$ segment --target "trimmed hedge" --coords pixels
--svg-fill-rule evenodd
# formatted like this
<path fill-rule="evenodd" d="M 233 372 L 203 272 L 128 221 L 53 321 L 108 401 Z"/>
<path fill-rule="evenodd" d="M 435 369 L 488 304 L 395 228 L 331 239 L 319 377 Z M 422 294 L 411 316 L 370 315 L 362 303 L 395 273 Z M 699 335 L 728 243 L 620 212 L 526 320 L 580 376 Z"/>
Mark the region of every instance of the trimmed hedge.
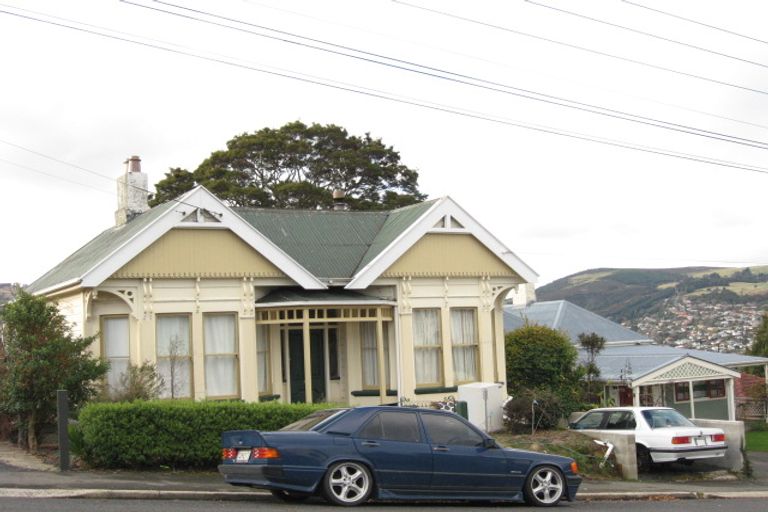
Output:
<path fill-rule="evenodd" d="M 223 431 L 253 429 L 268 431 L 276 430 L 317 410 L 328 408 L 329 404 L 286 404 L 271 402 L 267 403 L 168 401 L 136 401 L 128 403 L 92 403 L 81 409 L 78 423 L 70 427 L 73 449 L 85 462 L 94 467 L 111 468 L 148 468 L 152 467 L 213 468 L 220 462 L 220 436 Z"/>

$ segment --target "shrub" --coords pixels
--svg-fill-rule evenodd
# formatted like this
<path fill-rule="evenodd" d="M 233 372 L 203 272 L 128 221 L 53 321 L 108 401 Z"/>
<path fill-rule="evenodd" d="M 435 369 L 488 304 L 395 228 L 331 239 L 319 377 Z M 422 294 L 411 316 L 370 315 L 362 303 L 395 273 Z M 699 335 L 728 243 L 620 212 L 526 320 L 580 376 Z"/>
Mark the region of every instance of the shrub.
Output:
<path fill-rule="evenodd" d="M 531 432 L 531 430 L 546 429 L 556 428 L 560 419 L 568 416 L 572 411 L 574 403 L 564 400 L 561 396 L 554 392 L 546 390 L 539 390 L 523 389 L 515 397 L 506 402 L 504 406 L 504 412 L 509 429 L 513 432 Z"/>
<path fill-rule="evenodd" d="M 220 461 L 220 437 L 222 432 L 228 430 L 255 429 L 266 431 L 276 430 L 316 410 L 326 408 L 329 404 L 302 404 L 175 401 L 136 401 L 129 403 L 92 403 L 81 410 L 74 435 L 76 447 L 82 459 L 91 466 L 107 468 L 143 468 L 164 466 L 190 468 L 213 468 Z"/>
<path fill-rule="evenodd" d="M 125 372 L 120 376 L 118 386 L 112 390 L 105 382 L 98 398 L 100 401 L 127 402 L 137 400 L 153 400 L 158 398 L 165 386 L 164 380 L 158 373 L 154 364 L 146 362 L 138 366 L 130 364 Z"/>

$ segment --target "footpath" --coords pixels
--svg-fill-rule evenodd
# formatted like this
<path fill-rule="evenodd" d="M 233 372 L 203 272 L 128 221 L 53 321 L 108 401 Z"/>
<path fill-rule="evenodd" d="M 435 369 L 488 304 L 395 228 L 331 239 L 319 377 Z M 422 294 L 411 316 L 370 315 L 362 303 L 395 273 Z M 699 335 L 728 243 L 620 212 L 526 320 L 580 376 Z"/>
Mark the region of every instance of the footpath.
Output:
<path fill-rule="evenodd" d="M 267 492 L 226 485 L 217 472 L 173 471 L 112 471 L 75 469 L 63 472 L 7 442 L 0 442 L 0 497 L 49 498 L 189 499 L 200 500 L 247 500 L 265 496 Z M 738 478 L 724 472 L 707 474 L 705 479 L 701 473 L 676 472 L 645 476 L 639 481 L 596 480 L 585 479 L 581 486 L 577 499 L 581 501 L 596 500 L 623 500 L 768 498 L 768 452 L 750 452 L 748 456 L 753 468 L 753 477 L 749 479 Z"/>

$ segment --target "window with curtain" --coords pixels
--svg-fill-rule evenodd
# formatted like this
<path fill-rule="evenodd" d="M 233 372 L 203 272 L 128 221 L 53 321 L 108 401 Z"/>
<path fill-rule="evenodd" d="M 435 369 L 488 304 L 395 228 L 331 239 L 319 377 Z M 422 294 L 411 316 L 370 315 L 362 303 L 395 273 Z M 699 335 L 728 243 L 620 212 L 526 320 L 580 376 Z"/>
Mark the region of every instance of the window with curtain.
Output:
<path fill-rule="evenodd" d="M 413 309 L 413 330 L 416 386 L 440 385 L 442 381 L 442 346 L 440 324 L 440 309 Z"/>
<path fill-rule="evenodd" d="M 128 370 L 130 353 L 129 346 L 129 323 L 127 315 L 118 317 L 102 317 L 102 330 L 103 358 L 110 364 L 110 368 L 107 374 L 107 384 L 112 391 L 120 388 L 120 377 Z"/>
<path fill-rule="evenodd" d="M 271 394 L 271 381 L 269 355 L 269 326 L 263 325 L 258 327 L 257 338 L 257 343 L 258 387 L 259 394 Z"/>
<path fill-rule="evenodd" d="M 192 398 L 192 357 L 190 343 L 190 320 L 189 315 L 158 315 L 156 322 L 156 352 L 158 373 L 162 376 L 165 385 L 160 398 Z"/>
<path fill-rule="evenodd" d="M 232 314 L 206 314 L 204 318 L 205 377 L 207 397 L 233 397 L 238 395 L 238 357 L 236 327 L 236 316 Z"/>
<path fill-rule="evenodd" d="M 477 381 L 478 365 L 477 313 L 475 308 L 456 308 L 451 310 L 451 335 L 454 376 L 457 383 Z"/>
<path fill-rule="evenodd" d="M 362 376 L 364 388 L 379 388 L 378 362 L 378 349 L 376 341 L 376 322 L 362 322 L 360 325 L 360 330 L 362 353 Z M 384 369 L 387 388 L 389 385 L 389 353 L 387 340 L 388 340 L 386 324 L 383 324 Z"/>

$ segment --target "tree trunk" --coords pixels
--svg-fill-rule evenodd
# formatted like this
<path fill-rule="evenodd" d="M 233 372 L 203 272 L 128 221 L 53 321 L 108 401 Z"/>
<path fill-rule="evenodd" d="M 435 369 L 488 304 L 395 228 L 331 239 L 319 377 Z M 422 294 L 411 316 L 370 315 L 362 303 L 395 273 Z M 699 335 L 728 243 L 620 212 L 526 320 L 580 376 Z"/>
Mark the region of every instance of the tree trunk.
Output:
<path fill-rule="evenodd" d="M 37 420 L 35 412 L 29 412 L 27 416 L 27 432 L 28 446 L 29 450 L 33 453 L 37 453 L 38 448 L 37 429 Z"/>

